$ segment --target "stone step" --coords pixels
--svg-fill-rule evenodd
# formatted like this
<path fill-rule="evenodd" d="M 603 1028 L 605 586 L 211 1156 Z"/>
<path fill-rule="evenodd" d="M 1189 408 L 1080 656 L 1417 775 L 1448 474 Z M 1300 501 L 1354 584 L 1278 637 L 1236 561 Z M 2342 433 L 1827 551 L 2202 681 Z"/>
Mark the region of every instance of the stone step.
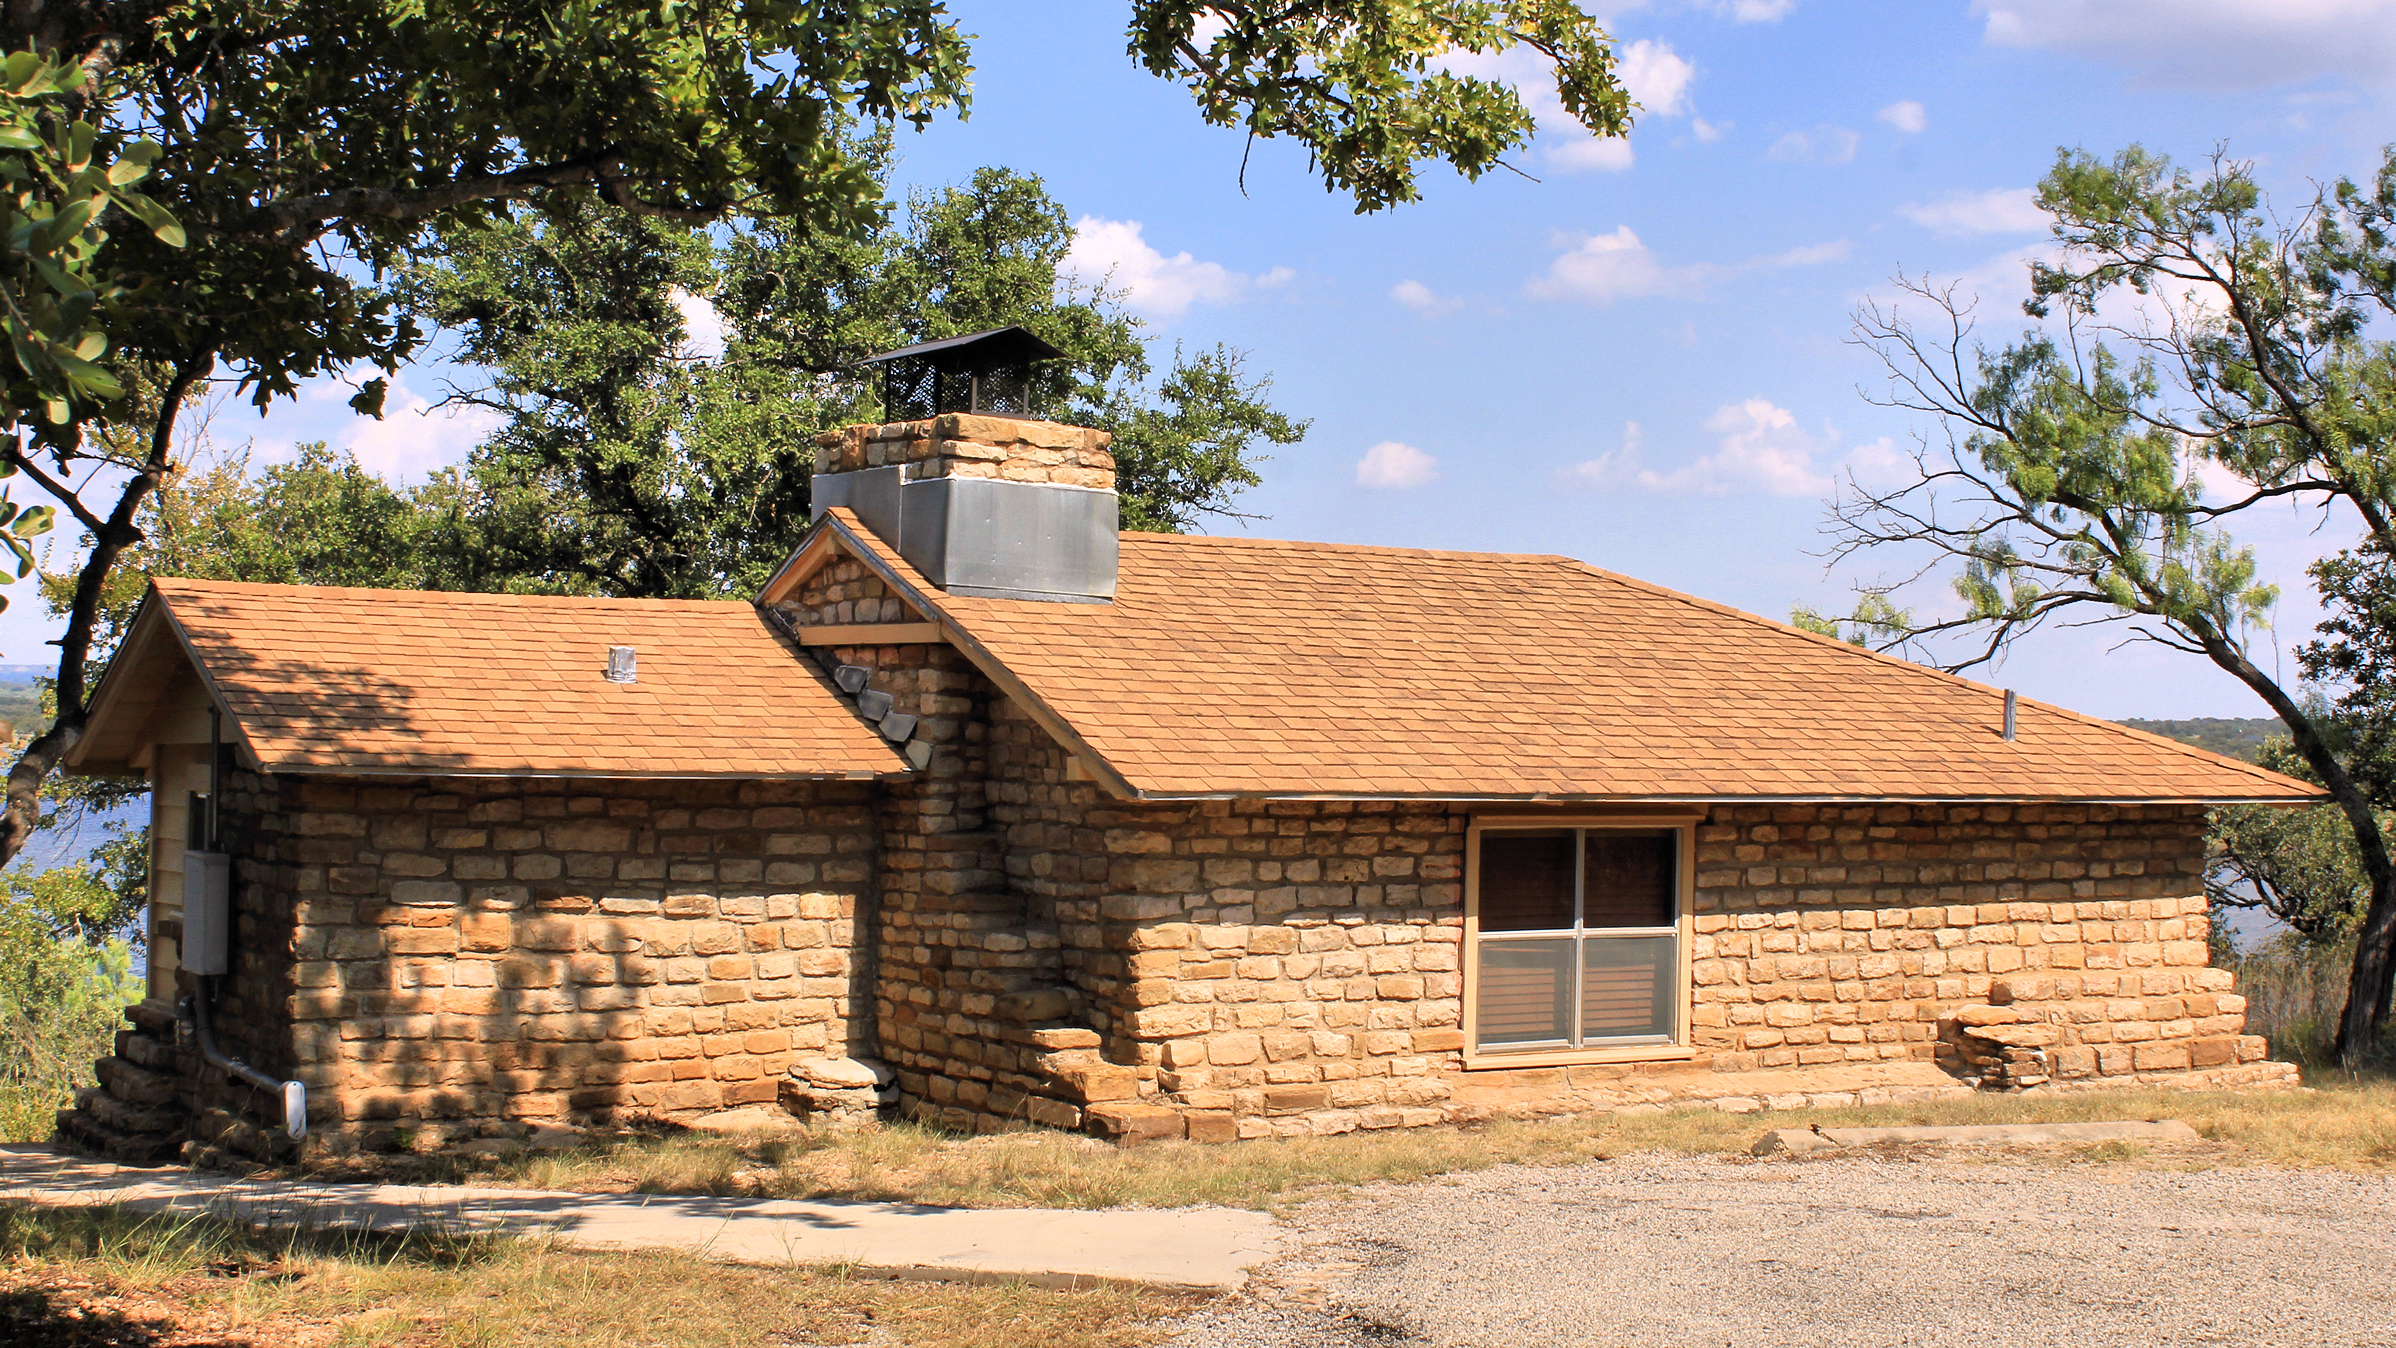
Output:
<path fill-rule="evenodd" d="M 127 1135 L 180 1133 L 186 1121 L 182 1111 L 168 1107 L 145 1107 L 128 1103 L 118 1099 L 101 1087 L 83 1087 L 76 1092 L 76 1109 L 90 1116 L 114 1132 Z"/>
<path fill-rule="evenodd" d="M 145 1031 L 137 1030 L 118 1031 L 115 1037 L 115 1054 L 140 1067 L 172 1073 L 175 1069 L 178 1050 L 171 1039 L 162 1040 Z"/>
<path fill-rule="evenodd" d="M 150 1108 L 174 1104 L 177 1094 L 177 1079 L 169 1074 L 152 1071 L 120 1057 L 107 1057 L 96 1062 L 96 1076 L 111 1096 L 129 1105 Z"/>
<path fill-rule="evenodd" d="M 127 1134 L 112 1128 L 82 1110 L 71 1109 L 57 1111 L 54 1144 L 63 1149 L 124 1165 L 149 1166 L 173 1163 L 181 1158 L 185 1138 L 181 1132 Z"/>
<path fill-rule="evenodd" d="M 123 1013 L 127 1021 L 160 1038 L 172 1043 L 177 1031 L 177 1022 L 171 1008 L 149 1002 L 130 1004 Z"/>

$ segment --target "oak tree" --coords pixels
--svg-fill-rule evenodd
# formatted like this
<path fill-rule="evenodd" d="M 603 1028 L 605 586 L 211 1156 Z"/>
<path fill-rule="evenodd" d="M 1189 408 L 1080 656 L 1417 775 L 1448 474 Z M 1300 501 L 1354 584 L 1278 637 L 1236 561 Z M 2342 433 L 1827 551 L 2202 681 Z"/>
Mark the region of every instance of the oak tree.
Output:
<path fill-rule="evenodd" d="M 853 156 L 848 127 L 925 123 L 967 109 L 970 42 L 937 0 L 454 0 L 10 0 L 0 12 L 0 171 L 9 186 L 0 296 L 13 364 L 0 361 L 0 469 L 22 476 L 69 518 L 81 542 L 58 667 L 59 716 L 9 770 L 0 859 L 13 855 L 36 820 L 39 785 L 81 732 L 95 619 L 150 493 L 178 467 L 178 413 L 213 380 L 229 381 L 262 407 L 321 375 L 396 370 L 426 339 L 382 281 L 442 225 L 504 219 L 567 194 L 594 197 L 627 216 L 686 223 L 773 217 L 832 232 L 868 229 L 883 211 L 871 167 Z M 1444 54 L 1529 47 L 1552 60 L 1560 100 L 1590 130 L 1618 135 L 1630 117 L 1604 32 L 1568 0 L 1133 0 L 1127 46 L 1140 67 L 1187 86 L 1205 120 L 1303 144 L 1325 183 L 1369 211 L 1414 198 L 1416 166 L 1439 160 L 1477 177 L 1532 134 L 1528 107 L 1513 88 L 1444 71 Z M 0 543 L 21 559 L 48 517 L 0 504 Z M 352 405 L 378 413 L 385 380 L 366 378 Z"/>

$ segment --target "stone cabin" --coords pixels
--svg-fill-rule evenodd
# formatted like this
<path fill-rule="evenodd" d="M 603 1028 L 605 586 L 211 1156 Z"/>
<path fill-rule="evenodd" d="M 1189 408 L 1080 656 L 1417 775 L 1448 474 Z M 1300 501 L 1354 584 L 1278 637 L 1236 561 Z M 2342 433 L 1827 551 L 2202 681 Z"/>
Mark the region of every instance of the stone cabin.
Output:
<path fill-rule="evenodd" d="M 1733 1109 L 2131 1082 L 2217 1087 L 2292 1080 L 2245 1028 L 2231 974 L 2208 966 L 2202 830 L 2209 805 L 2317 800 L 2311 785 L 1560 558 L 1118 532 L 1106 435 L 1026 418 L 948 414 L 821 436 L 815 529 L 753 602 L 635 601 L 156 581 L 104 681 L 72 770 L 149 778 L 156 820 L 148 995 L 60 1131 L 69 1143 L 126 1157 L 288 1154 L 294 1122 L 329 1150 L 521 1139 L 537 1129 L 758 1106 L 835 1119 L 886 1110 L 967 1131 L 1032 1126 L 1213 1141 L 1708 1101 Z M 282 1081 L 305 1087 L 304 1121 L 283 1117 Z"/>

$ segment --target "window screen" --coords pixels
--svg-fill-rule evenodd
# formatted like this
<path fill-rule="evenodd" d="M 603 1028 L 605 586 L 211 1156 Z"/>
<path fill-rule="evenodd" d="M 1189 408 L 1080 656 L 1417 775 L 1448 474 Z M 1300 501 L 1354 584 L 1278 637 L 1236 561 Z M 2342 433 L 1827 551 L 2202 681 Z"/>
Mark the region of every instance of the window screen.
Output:
<path fill-rule="evenodd" d="M 1481 1051 L 1570 1048 L 1671 1042 L 1676 1032 L 1679 949 L 1678 913 L 1680 836 L 1674 829 L 1587 829 L 1485 830 L 1480 836 L 1476 880 L 1475 1035 Z"/>

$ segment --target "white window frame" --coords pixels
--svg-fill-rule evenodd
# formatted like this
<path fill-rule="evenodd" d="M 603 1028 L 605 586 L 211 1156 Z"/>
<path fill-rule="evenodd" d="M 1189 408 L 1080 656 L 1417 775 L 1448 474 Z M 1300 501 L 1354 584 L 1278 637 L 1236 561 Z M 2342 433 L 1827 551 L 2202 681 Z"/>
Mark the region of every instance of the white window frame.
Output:
<path fill-rule="evenodd" d="M 1475 815 L 1467 826 L 1464 929 L 1462 946 L 1464 1067 L 1489 1069 L 1622 1062 L 1685 1060 L 1696 1056 L 1690 1040 L 1692 950 L 1694 941 L 1695 835 L 1703 814 Z M 1579 1007 L 1578 983 L 1585 962 L 1582 947 L 1589 931 L 1602 931 L 1609 937 L 1675 937 L 1675 980 L 1672 1030 L 1668 1039 L 1642 1042 L 1609 1041 L 1589 1046 L 1534 1045 L 1522 1048 L 1481 1048 L 1477 1021 L 1481 942 L 1556 938 L 1562 931 L 1482 935 L 1480 928 L 1480 873 L 1483 833 L 1545 829 L 1674 831 L 1677 841 L 1676 912 L 1672 925 L 1647 928 L 1583 928 L 1576 905 L 1574 939 L 1575 1008 Z M 1575 845 L 1576 893 L 1586 851 Z"/>

